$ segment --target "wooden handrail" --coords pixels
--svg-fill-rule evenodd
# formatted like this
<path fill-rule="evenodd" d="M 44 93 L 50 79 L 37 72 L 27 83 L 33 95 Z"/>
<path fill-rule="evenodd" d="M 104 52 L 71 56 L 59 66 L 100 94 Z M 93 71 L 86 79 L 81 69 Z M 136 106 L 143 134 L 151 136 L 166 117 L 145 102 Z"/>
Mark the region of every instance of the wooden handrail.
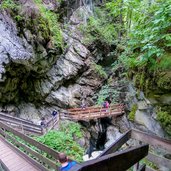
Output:
<path fill-rule="evenodd" d="M 148 153 L 149 146 L 146 144 L 147 145 L 142 145 L 137 147 L 131 148 L 127 150 L 120 152 L 106 155 L 100 158 L 85 162 L 81 165 L 76 166 L 70 169 L 72 170 L 69 171 L 116 171 L 114 170 L 121 171 L 126 170 L 146 156 Z"/>
<path fill-rule="evenodd" d="M 0 121 L 6 122 L 8 124 L 12 124 L 13 127 L 17 127 L 22 129 L 22 132 L 30 133 L 39 134 L 37 135 L 41 135 L 46 132 L 43 132 L 41 125 L 38 125 L 26 120 L 19 118 L 3 114 L 4 113 L 0 113 Z M 52 124 L 53 122 L 56 123 L 58 122 L 54 122 L 54 118 L 55 119 L 57 118 L 55 117 L 56 118 L 52 117 L 48 120 L 47 125 L 47 130 L 51 129 L 52 128 L 53 128 Z M 59 121 L 59 118 L 58 119 Z"/>
<path fill-rule="evenodd" d="M 15 146 L 23 148 L 26 152 L 30 154 L 36 158 L 40 161 L 44 162 L 45 163 L 51 168 L 56 169 L 54 170 L 59 170 L 54 162 L 45 157 L 37 152 L 33 150 L 29 147 L 24 144 L 21 143 L 11 136 L 4 132 L 5 131 L 0 130 L 1 135 L 2 135 L 4 136 L 6 140 L 8 140 L 12 141 L 12 146 L 15 145 Z"/>
<path fill-rule="evenodd" d="M 155 163 L 156 165 L 160 167 L 161 166 L 163 166 L 167 168 L 171 168 L 171 160 L 167 159 L 163 157 L 161 157 L 155 154 L 149 153 L 147 157 L 146 156 L 147 160 L 149 160 L 151 162 Z"/>
<path fill-rule="evenodd" d="M 77 112 L 78 111 L 82 112 L 83 111 L 87 111 L 94 112 L 98 111 L 103 107 L 98 106 L 100 107 L 94 107 L 96 108 L 90 107 L 92 108 L 88 107 L 84 109 L 80 108 L 79 108 L 75 110 L 76 109 L 68 109 L 68 113 L 73 113 L 73 114 Z M 116 106 L 110 106 L 111 109 L 119 111 L 117 110 L 120 109 L 124 107 L 124 105 L 118 105 Z"/>
<path fill-rule="evenodd" d="M 28 125 L 33 126 L 39 128 L 40 126 L 36 124 L 33 123 L 33 122 L 23 119 L 16 117 L 11 116 L 7 114 L 6 116 L 4 113 L 0 113 L 0 119 L 3 118 L 5 118 L 9 120 L 10 121 L 14 121 L 22 123 Z"/>
<path fill-rule="evenodd" d="M 156 147 L 162 148 L 166 150 L 171 153 L 171 140 L 164 139 L 155 135 L 149 135 L 149 134 L 138 130 L 132 129 L 131 132 L 131 137 L 137 140 L 147 143 Z"/>
<path fill-rule="evenodd" d="M 38 142 L 35 140 L 31 138 L 26 135 L 22 134 L 22 133 L 15 130 L 4 124 L 0 122 L 0 128 L 4 128 L 3 129 L 8 131 L 19 137 L 25 141 L 36 147 L 41 150 L 49 154 L 55 159 L 57 160 L 58 159 L 58 155 L 59 153 L 52 149 L 51 149 L 47 146 L 39 142 Z"/>
<path fill-rule="evenodd" d="M 8 145 L 8 147 L 12 149 L 16 153 L 24 158 L 30 163 L 40 169 L 42 170 L 40 171 L 48 171 L 47 168 L 46 168 L 42 165 L 36 161 L 34 160 L 23 152 L 21 151 L 11 143 L 6 140 L 5 138 L 1 137 L 0 136 L 0 140 L 4 142 L 4 143 Z"/>
<path fill-rule="evenodd" d="M 89 110 L 94 109 L 98 109 L 102 107 L 100 106 L 92 106 L 90 107 L 86 107 L 86 109 L 91 109 Z M 125 105 L 123 104 L 110 104 L 111 107 L 115 107 L 115 108 L 120 105 L 123 106 Z M 82 108 L 72 108 L 70 109 L 67 110 L 70 111 L 82 110 Z"/>

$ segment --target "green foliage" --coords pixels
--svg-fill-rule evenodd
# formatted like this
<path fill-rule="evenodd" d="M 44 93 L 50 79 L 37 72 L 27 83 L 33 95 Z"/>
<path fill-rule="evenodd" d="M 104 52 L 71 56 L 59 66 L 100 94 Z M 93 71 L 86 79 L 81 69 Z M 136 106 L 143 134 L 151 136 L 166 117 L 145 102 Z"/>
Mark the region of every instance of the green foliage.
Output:
<path fill-rule="evenodd" d="M 156 166 L 157 165 L 153 163 L 146 159 L 144 159 L 140 161 L 140 163 L 144 163 L 151 168 L 156 170 L 160 169 Z"/>
<path fill-rule="evenodd" d="M 112 98 L 112 103 L 116 103 L 118 100 L 119 96 L 119 92 L 116 90 L 112 88 L 111 89 L 109 85 L 104 85 L 104 87 L 103 85 L 101 89 L 98 93 L 97 98 L 97 103 L 98 105 L 102 105 L 105 100 L 110 97 L 111 100 Z"/>
<path fill-rule="evenodd" d="M 155 67 L 154 65 L 155 68 L 153 69 L 166 70 L 170 70 L 171 68 L 171 53 L 167 52 L 165 53 L 161 56 L 161 59 Z"/>
<path fill-rule="evenodd" d="M 79 144 L 75 142 L 74 137 L 75 135 L 77 138 L 81 138 L 82 136 L 79 125 L 74 123 L 70 123 L 72 124 L 66 124 L 62 125 L 60 130 L 58 131 L 51 131 L 49 132 L 45 135 L 37 138 L 38 141 L 50 147 L 59 152 L 64 152 L 70 157 L 80 162 L 82 161 L 82 157 L 84 153 L 84 149 L 80 147 L 80 145 Z"/>
<path fill-rule="evenodd" d="M 3 0 L 1 4 L 1 8 L 5 9 L 9 9 L 14 10 L 18 8 L 18 5 L 12 0 Z"/>
<path fill-rule="evenodd" d="M 134 21 L 134 26 L 130 34 L 130 40 L 128 43 L 130 50 L 130 52 L 126 54 L 130 56 L 128 61 L 130 66 L 134 65 L 135 66 L 142 66 L 140 67 L 147 65 L 151 67 L 151 66 L 158 65 L 159 60 L 161 59 L 164 53 L 166 53 L 171 45 L 171 35 L 169 31 L 171 27 L 171 0 L 165 0 L 163 1 L 157 1 L 153 4 L 147 9 L 146 7 L 146 10 L 140 5 L 144 11 L 142 9 L 139 13 L 139 17 L 135 23 Z M 134 56 L 132 58 L 131 52 Z M 134 52 L 139 52 L 137 53 Z"/>
<path fill-rule="evenodd" d="M 44 22 L 47 24 L 42 24 L 43 29 L 46 29 L 47 25 L 51 32 L 52 36 L 52 40 L 55 46 L 56 45 L 58 47 L 62 47 L 63 49 L 63 39 L 59 23 L 58 22 L 58 15 L 45 7 L 42 3 L 42 0 L 35 0 L 36 3 L 39 8 L 41 15 L 42 19 L 46 21 Z"/>
<path fill-rule="evenodd" d="M 107 78 L 107 74 L 106 73 L 101 65 L 96 65 L 98 64 L 94 63 L 92 65 L 98 75 L 103 78 Z"/>
<path fill-rule="evenodd" d="M 86 38 L 84 40 L 85 44 L 89 44 L 93 42 L 100 42 L 104 44 L 112 44 L 115 40 L 117 33 L 116 31 L 114 22 L 109 21 L 107 17 L 106 11 L 102 9 L 96 8 L 96 12 L 95 10 L 96 15 L 90 17 L 88 23 L 86 27 L 82 25 L 81 28 L 81 29 L 86 36 Z"/>
<path fill-rule="evenodd" d="M 73 135 L 77 138 L 82 138 L 83 136 L 82 132 L 81 131 L 81 127 L 78 123 L 70 122 L 69 124 L 67 123 L 62 123 L 60 126 L 60 130 L 66 133 L 66 134 L 70 134 L 70 136 L 74 136 Z"/>
<path fill-rule="evenodd" d="M 131 109 L 131 111 L 128 116 L 128 119 L 132 121 L 134 121 L 135 117 L 135 113 L 136 113 L 138 107 L 137 104 L 134 104 Z"/>
<path fill-rule="evenodd" d="M 161 124 L 162 126 L 169 135 L 171 135 L 171 116 L 168 112 L 164 111 L 158 111 L 157 114 L 157 119 Z"/>

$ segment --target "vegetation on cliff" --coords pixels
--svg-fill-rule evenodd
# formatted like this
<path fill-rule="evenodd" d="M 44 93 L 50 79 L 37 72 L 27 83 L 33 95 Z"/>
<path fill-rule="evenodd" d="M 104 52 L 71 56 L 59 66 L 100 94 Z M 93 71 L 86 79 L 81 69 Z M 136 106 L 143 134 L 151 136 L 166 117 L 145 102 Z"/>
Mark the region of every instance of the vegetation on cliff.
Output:
<path fill-rule="evenodd" d="M 112 45 L 117 46 L 113 50 L 112 55 L 120 56 L 119 59 L 126 68 L 128 73 L 127 76 L 134 81 L 135 86 L 139 89 L 144 91 L 147 97 L 151 92 L 156 93 L 160 96 L 165 93 L 169 93 L 171 90 L 171 73 L 170 75 L 171 64 L 171 0 L 160 0 L 150 1 L 142 0 L 144 1 L 134 0 L 136 1 L 129 0 L 125 1 L 121 0 L 117 0 L 115 1 L 109 0 L 102 6 L 96 8 L 94 12 L 94 16 L 90 17 L 87 27 L 85 27 L 82 29 L 87 36 L 85 42 L 88 44 L 92 44 L 92 42 L 99 45 L 105 45 L 105 51 Z M 161 122 L 161 124 L 167 132 L 170 131 L 170 114 L 167 110 L 163 110 L 158 113 L 157 119 Z M 130 120 L 134 120 L 134 116 L 136 108 L 134 105 L 129 116 Z M 98 99 L 100 102 L 106 98 L 105 94 Z M 105 91 L 109 91 L 106 88 Z"/>
<path fill-rule="evenodd" d="M 37 41 L 39 41 L 43 44 L 50 42 L 56 47 L 59 48 L 63 48 L 63 40 L 60 26 L 58 20 L 58 15 L 56 11 L 51 10 L 46 7 L 42 0 L 35 0 L 31 2 L 32 4 L 27 5 L 27 0 L 25 3 L 21 3 L 15 0 L 4 0 L 1 5 L 1 8 L 9 12 L 16 22 L 17 26 L 18 24 L 18 29 L 21 34 L 23 34 L 23 29 L 28 29 L 33 33 L 31 34 L 36 34 L 37 38 L 38 38 Z"/>
<path fill-rule="evenodd" d="M 57 131 L 51 131 L 46 134 L 43 136 L 37 138 L 38 141 L 46 145 L 59 152 L 65 152 L 70 158 L 75 159 L 75 160 L 80 162 L 82 161 L 82 157 L 84 153 L 84 149 L 75 141 L 77 140 L 83 137 L 83 136 L 80 125 L 76 123 L 64 123 L 64 121 L 61 125 L 59 130 Z"/>

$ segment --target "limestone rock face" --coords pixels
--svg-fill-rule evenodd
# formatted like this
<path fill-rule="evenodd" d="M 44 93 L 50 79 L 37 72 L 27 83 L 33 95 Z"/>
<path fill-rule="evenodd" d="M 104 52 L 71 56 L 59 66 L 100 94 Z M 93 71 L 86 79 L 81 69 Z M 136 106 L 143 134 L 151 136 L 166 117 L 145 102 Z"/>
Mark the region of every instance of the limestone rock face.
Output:
<path fill-rule="evenodd" d="M 6 10 L 2 10 L 0 13 L 0 88 L 0 102 L 3 106 L 7 104 L 13 104 L 18 106 L 20 112 L 29 113 L 27 109 L 29 109 L 39 117 L 40 112 L 36 112 L 31 109 L 38 108 L 42 105 L 49 107 L 50 106 L 64 108 L 75 107 L 80 105 L 82 99 L 86 99 L 88 105 L 92 105 L 93 103 L 92 97 L 94 93 L 102 84 L 105 79 L 98 76 L 97 72 L 91 63 L 98 61 L 93 56 L 93 55 L 82 42 L 84 37 L 80 32 L 78 28 L 82 20 L 77 14 L 79 10 L 72 14 L 71 19 L 79 21 L 78 23 L 68 22 L 70 23 L 67 29 L 63 30 L 63 38 L 66 45 L 62 53 L 61 49 L 56 47 L 51 44 L 50 39 L 43 36 L 43 33 L 36 26 L 34 31 L 27 27 L 25 29 L 26 23 L 23 23 L 23 29 Z M 40 17 L 38 9 L 34 2 L 30 0 L 27 4 L 23 4 L 22 12 L 23 16 L 27 14 L 27 22 L 29 22 L 29 18 L 33 15 Z M 45 4 L 46 8 L 56 11 L 60 4 L 51 4 L 48 0 Z M 27 105 L 20 105 L 27 102 Z"/>

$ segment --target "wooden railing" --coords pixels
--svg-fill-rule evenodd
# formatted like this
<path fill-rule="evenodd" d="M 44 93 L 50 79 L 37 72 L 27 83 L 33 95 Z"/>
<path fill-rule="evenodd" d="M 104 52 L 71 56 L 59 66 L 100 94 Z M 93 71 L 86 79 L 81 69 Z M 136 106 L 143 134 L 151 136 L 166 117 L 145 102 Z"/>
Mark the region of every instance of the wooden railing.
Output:
<path fill-rule="evenodd" d="M 17 131 L 1 122 L 0 123 L 0 134 L 2 135 L 2 139 L 16 150 L 23 156 L 29 160 L 27 161 L 29 161 L 35 165 L 43 171 L 47 171 L 49 169 L 54 169 L 55 171 L 59 171 L 59 166 L 58 168 L 55 161 L 59 160 L 58 159 L 58 155 L 59 153 L 48 147 L 27 136 L 22 133 Z M 42 154 L 46 152 L 51 159 L 47 158 Z M 19 141 L 16 137 L 17 137 L 23 141 Z M 34 151 L 31 147 L 33 146 L 35 150 Z M 18 150 L 20 149 L 24 149 L 22 151 Z M 33 156 L 33 158 L 32 158 L 28 156 Z M 24 141 L 25 143 L 22 142 Z"/>
<path fill-rule="evenodd" d="M 165 150 L 166 152 L 171 153 L 171 140 L 164 139 L 159 137 L 155 135 L 150 135 L 147 133 L 137 130 L 133 130 L 135 129 L 131 130 L 131 138 L 138 140 L 142 142 L 148 143 L 150 145 L 155 148 L 160 148 Z M 149 161 L 153 163 L 157 166 L 159 166 L 157 167 L 163 166 L 167 168 L 171 168 L 171 160 L 168 159 L 157 155 L 150 152 L 149 153 L 147 157 L 146 157 L 148 161 Z M 147 167 L 146 170 L 149 171 L 154 170 L 154 169 Z"/>
<path fill-rule="evenodd" d="M 143 145 L 126 150 L 125 150 L 121 152 L 109 154 L 103 156 L 97 159 L 85 162 L 81 165 L 78 165 L 72 168 L 71 171 L 116 171 L 123 171 L 128 169 L 133 165 L 135 164 L 143 158 L 148 154 L 148 150 L 149 146 L 146 144 L 147 145 Z M 144 169 L 144 165 L 140 170 L 141 171 Z"/>
<path fill-rule="evenodd" d="M 124 112 L 124 105 L 122 104 L 113 104 L 112 106 L 111 104 L 109 108 L 98 107 L 92 106 L 94 107 L 87 107 L 84 109 L 80 108 L 68 109 L 68 111 L 62 114 L 61 113 L 61 117 L 68 119 L 75 120 L 87 120 L 100 118 L 112 116 L 118 116 L 123 114 Z"/>
<path fill-rule="evenodd" d="M 59 120 L 59 116 L 55 117 L 52 117 L 48 120 L 46 126 L 47 124 L 46 128 L 42 128 L 41 125 L 34 124 L 34 123 L 28 120 L 22 119 L 23 118 L 14 117 L 4 113 L 0 113 L 0 121 L 7 124 L 12 127 L 15 128 L 20 131 L 26 134 L 34 134 L 41 135 L 53 128 L 58 122 Z"/>
<path fill-rule="evenodd" d="M 105 150 L 104 150 L 98 158 L 99 158 L 108 154 L 114 153 L 115 152 L 124 144 L 130 139 L 135 139 L 148 144 L 151 146 L 164 149 L 168 152 L 171 153 L 171 140 L 167 140 L 159 137 L 155 135 L 150 135 L 144 132 L 137 130 L 134 129 L 130 130 L 124 134 L 115 142 Z M 163 166 L 167 168 L 171 168 L 171 160 L 165 158 L 157 155 L 150 152 L 149 152 L 147 157 L 146 157 L 148 161 L 152 162 L 153 163 L 157 166 Z M 152 168 L 146 167 L 146 170 L 153 170 Z"/>
<path fill-rule="evenodd" d="M 150 152 L 148 152 L 147 143 L 151 146 L 159 148 L 162 148 L 166 150 L 170 153 L 171 149 L 171 141 L 169 140 L 164 139 L 154 135 L 150 135 L 144 132 L 137 130 L 132 129 L 128 131 L 120 137 L 117 141 L 112 144 L 105 150 L 104 150 L 98 158 L 91 161 L 86 162 L 80 165 L 75 166 L 71 171 L 111 171 L 116 170 L 118 171 L 125 170 L 134 165 L 136 166 L 134 170 L 141 171 L 153 171 L 155 170 L 149 167 L 144 164 L 140 166 L 139 162 L 140 160 L 146 156 L 146 159 L 153 163 L 157 166 L 163 166 L 167 168 L 171 168 L 171 160 L 165 158 L 157 155 Z M 122 151 L 121 152 L 117 152 L 130 138 L 138 140 L 145 143 L 144 145 L 133 147 L 127 150 L 122 149 Z"/>

